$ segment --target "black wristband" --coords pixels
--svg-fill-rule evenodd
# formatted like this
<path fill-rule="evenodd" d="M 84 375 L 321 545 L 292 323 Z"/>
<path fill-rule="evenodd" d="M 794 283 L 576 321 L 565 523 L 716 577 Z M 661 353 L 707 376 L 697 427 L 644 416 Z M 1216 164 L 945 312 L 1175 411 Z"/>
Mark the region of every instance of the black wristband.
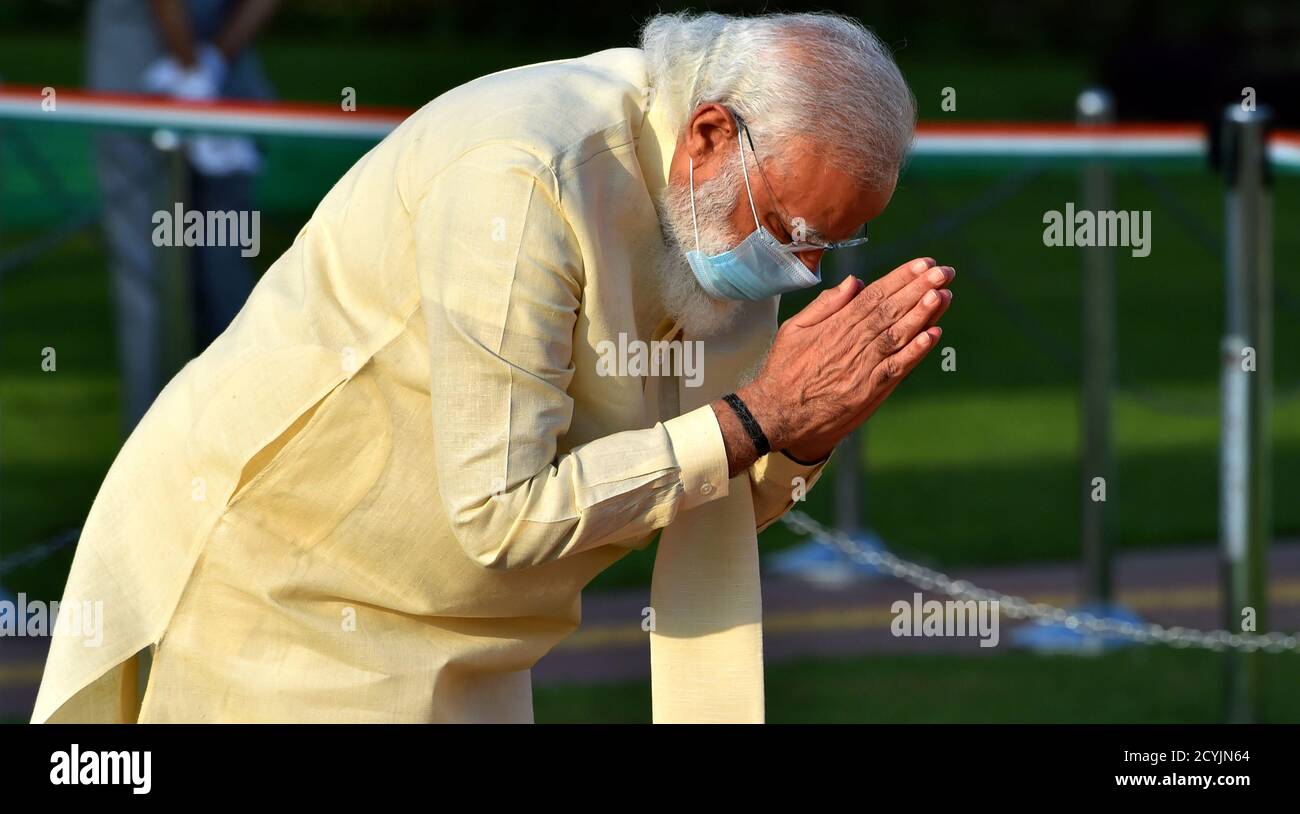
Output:
<path fill-rule="evenodd" d="M 804 461 L 791 455 L 787 450 L 782 450 L 782 454 L 791 461 L 804 466 L 814 466 L 819 465 L 828 460 L 830 456 L 829 454 L 818 461 Z"/>
<path fill-rule="evenodd" d="M 754 446 L 759 457 L 766 455 L 771 451 L 770 444 L 761 427 L 742 400 L 734 393 L 730 393 L 723 396 L 723 400 L 729 405 L 736 414 Z"/>

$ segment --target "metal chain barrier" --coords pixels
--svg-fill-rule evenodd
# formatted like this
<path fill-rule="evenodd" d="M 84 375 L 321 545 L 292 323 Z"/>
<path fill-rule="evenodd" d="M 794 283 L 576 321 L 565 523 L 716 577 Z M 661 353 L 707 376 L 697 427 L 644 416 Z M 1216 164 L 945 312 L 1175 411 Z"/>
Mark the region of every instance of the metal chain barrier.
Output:
<path fill-rule="evenodd" d="M 964 580 L 955 580 L 939 571 L 909 561 L 888 552 L 865 549 L 845 533 L 826 527 L 802 511 L 792 509 L 781 520 L 792 530 L 838 550 L 854 561 L 877 569 L 923 590 L 937 591 L 955 599 L 998 602 L 1000 612 L 1014 619 L 1040 620 L 1099 635 L 1116 637 L 1142 644 L 1160 644 L 1182 649 L 1197 648 L 1219 651 L 1237 649 L 1249 652 L 1261 650 L 1271 653 L 1300 652 L 1300 636 L 1275 632 L 1266 634 L 1236 633 L 1225 630 L 1206 631 L 1148 623 L 1139 624 L 1102 618 L 1086 613 L 1074 613 L 1049 604 L 1032 602 L 1024 598 L 982 588 Z M 73 530 L 0 561 L 0 575 L 40 560 L 75 542 L 80 530 Z"/>
<path fill-rule="evenodd" d="M 1300 637 L 1294 634 L 1270 633 L 1266 634 L 1234 633 L 1226 630 L 1206 631 L 1147 623 L 1138 624 L 1101 618 L 1085 613 L 1074 613 L 1048 604 L 1031 602 L 1024 598 L 981 588 L 963 580 L 954 580 L 941 572 L 908 561 L 893 554 L 865 549 L 845 533 L 824 526 L 802 511 L 792 510 L 782 518 L 785 525 L 794 531 L 840 551 L 854 561 L 873 567 L 923 590 L 934 590 L 957 599 L 999 602 L 999 612 L 1015 619 L 1040 620 L 1099 635 L 1112 636 L 1143 644 L 1161 644 L 1181 649 L 1199 648 L 1217 651 L 1229 650 L 1262 651 L 1271 653 L 1300 652 Z"/>
<path fill-rule="evenodd" d="M 10 572 L 42 560 L 65 547 L 76 543 L 80 535 L 80 529 L 73 529 L 65 532 L 39 544 L 32 545 L 6 558 L 0 559 L 0 577 Z"/>

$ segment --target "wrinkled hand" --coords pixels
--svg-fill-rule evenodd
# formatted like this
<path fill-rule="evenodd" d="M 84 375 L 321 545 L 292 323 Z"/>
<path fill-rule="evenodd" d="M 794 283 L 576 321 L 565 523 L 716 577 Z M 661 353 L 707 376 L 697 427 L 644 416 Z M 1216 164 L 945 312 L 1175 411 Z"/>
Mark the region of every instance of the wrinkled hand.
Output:
<path fill-rule="evenodd" d="M 946 288 L 956 272 L 925 258 L 912 261 L 865 287 L 857 278 L 848 278 L 838 287 L 824 291 L 814 302 L 780 326 L 760 374 L 737 392 L 766 433 L 773 450 L 784 450 L 799 460 L 814 461 L 828 456 L 834 446 L 868 418 L 936 344 L 943 330 L 934 325 L 950 304 L 953 294 Z"/>

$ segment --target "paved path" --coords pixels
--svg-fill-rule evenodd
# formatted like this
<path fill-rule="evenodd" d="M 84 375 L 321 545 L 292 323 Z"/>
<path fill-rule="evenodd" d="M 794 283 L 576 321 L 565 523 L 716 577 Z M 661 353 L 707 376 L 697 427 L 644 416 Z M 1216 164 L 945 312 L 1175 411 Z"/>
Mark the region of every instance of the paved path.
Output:
<path fill-rule="evenodd" d="M 976 638 L 895 637 L 890 633 L 891 606 L 897 599 L 911 600 L 916 589 L 892 578 L 855 583 L 835 591 L 788 579 L 763 579 L 764 652 L 769 663 L 806 655 L 837 655 L 879 652 L 957 652 L 986 655 L 1010 646 L 1009 631 L 1019 623 L 1004 619 L 999 647 L 981 648 Z M 1224 627 L 1219 604 L 1219 570 L 1217 550 L 1210 546 L 1122 554 L 1115 561 L 1114 582 L 1118 599 L 1147 621 L 1205 629 Z M 546 656 L 534 668 L 534 683 L 618 681 L 649 677 L 648 634 L 641 630 L 641 612 L 649 603 L 648 589 L 587 596 L 583 601 L 584 619 L 581 629 Z M 948 574 L 986 588 L 1066 607 L 1076 602 L 1080 576 L 1077 563 L 968 569 Z M 1300 631 L 1300 541 L 1275 541 L 1270 554 L 1270 628 L 1290 632 Z M 924 599 L 943 599 L 941 594 L 925 591 Z"/>
<path fill-rule="evenodd" d="M 911 600 L 915 589 L 894 579 L 857 582 L 832 591 L 795 580 L 769 578 L 763 581 L 765 656 L 769 663 L 807 655 L 842 655 L 867 653 L 950 652 L 986 655 L 1010 646 L 1011 620 L 1001 626 L 999 648 L 980 648 L 976 638 L 900 638 L 890 634 L 890 605 L 898 599 Z M 541 660 L 534 669 L 534 683 L 597 682 L 643 679 L 649 675 L 648 635 L 641 630 L 641 610 L 650 603 L 647 589 L 594 594 L 583 598 L 584 621 L 580 630 Z M 1219 569 L 1216 549 L 1204 546 L 1124 554 L 1116 558 L 1114 576 L 1118 599 L 1150 622 L 1201 628 L 1223 627 L 1219 606 Z M 1077 563 L 960 570 L 950 574 L 984 587 L 1066 607 L 1075 602 L 1079 576 Z M 22 718 L 30 713 L 44 660 L 45 643 L 41 640 L 0 638 L 0 719 Z M 1300 540 L 1275 541 L 1270 554 L 1270 627 L 1289 632 L 1300 630 Z M 926 592 L 925 599 L 941 599 L 940 595 Z"/>

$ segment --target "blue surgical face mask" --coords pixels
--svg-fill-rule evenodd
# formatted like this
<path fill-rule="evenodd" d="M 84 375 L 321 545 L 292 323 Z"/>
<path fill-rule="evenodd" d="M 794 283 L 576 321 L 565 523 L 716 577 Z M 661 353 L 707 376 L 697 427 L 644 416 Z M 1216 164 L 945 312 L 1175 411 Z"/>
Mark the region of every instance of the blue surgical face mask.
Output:
<path fill-rule="evenodd" d="M 686 258 L 697 280 L 709 295 L 721 299 L 758 301 L 784 293 L 813 286 L 821 282 L 819 271 L 813 273 L 794 253 L 787 251 L 759 222 L 750 189 L 743 143 L 738 143 L 743 179 L 757 228 L 731 250 L 715 255 L 704 255 L 700 250 L 694 201 L 693 160 L 690 165 L 692 223 L 695 233 L 696 249 L 687 252 Z"/>

